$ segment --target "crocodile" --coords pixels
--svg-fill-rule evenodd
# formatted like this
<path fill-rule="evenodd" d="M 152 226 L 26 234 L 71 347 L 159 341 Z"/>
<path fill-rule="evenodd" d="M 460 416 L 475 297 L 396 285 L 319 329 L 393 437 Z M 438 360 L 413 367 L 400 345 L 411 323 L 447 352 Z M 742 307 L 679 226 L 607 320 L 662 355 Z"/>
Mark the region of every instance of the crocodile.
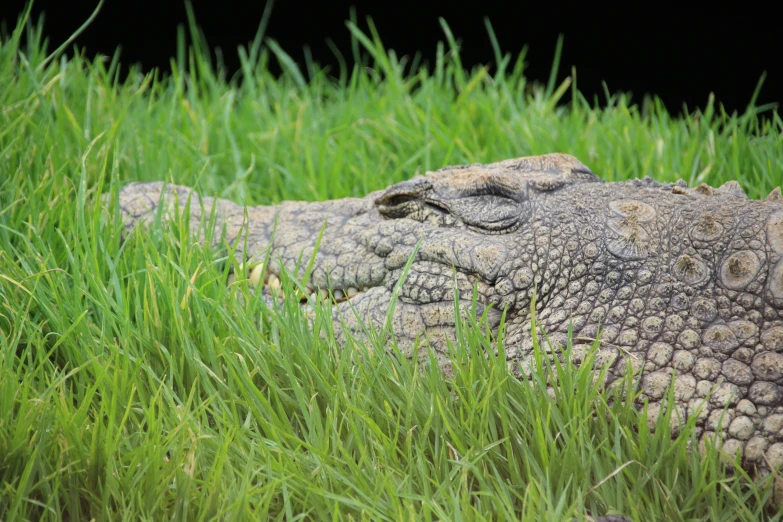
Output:
<path fill-rule="evenodd" d="M 281 268 L 291 271 L 313 259 L 308 281 L 299 298 L 306 307 L 320 294 L 332 301 L 335 334 L 339 342 L 364 336 L 364 323 L 383 328 L 392 299 L 391 330 L 404 356 L 426 358 L 430 347 L 448 372 L 448 344 L 456 339 L 456 310 L 474 309 L 494 333 L 504 319 L 504 353 L 513 372 L 522 379 L 534 371 L 533 318 L 548 335 L 550 346 L 565 345 L 570 328 L 573 342 L 571 355 L 578 365 L 595 341 L 608 385 L 636 367 L 641 403 L 646 403 L 651 429 L 667 406 L 668 391 L 674 392 L 673 434 L 693 415 L 701 446 L 709 439 L 747 468 L 763 475 L 783 465 L 783 198 L 778 187 L 764 200 L 750 200 L 735 180 L 714 188 L 705 184 L 690 188 L 686 182 L 662 183 L 648 178 L 607 183 L 572 155 L 555 153 L 480 164 L 442 167 L 361 197 L 317 202 L 288 201 L 272 206 L 245 207 L 220 198 L 202 197 L 189 188 L 160 182 L 134 182 L 121 188 L 118 201 L 126 232 L 189 203 L 191 232 L 204 238 L 207 216 L 223 232 L 214 236 L 237 245 L 236 254 L 256 291 L 268 300 L 281 296 Z"/>

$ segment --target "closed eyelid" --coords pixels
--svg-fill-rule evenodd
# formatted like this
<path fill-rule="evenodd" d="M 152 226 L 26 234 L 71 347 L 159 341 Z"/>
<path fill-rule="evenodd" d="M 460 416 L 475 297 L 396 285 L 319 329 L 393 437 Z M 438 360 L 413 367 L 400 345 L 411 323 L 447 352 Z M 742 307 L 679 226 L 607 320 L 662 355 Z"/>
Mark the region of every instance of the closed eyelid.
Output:
<path fill-rule="evenodd" d="M 519 193 L 519 191 L 514 187 L 500 183 L 491 182 L 489 183 L 485 183 L 476 187 L 464 195 L 470 196 L 493 195 L 511 198 L 515 200 Z"/>
<path fill-rule="evenodd" d="M 492 196 L 502 197 L 519 202 L 520 201 L 526 199 L 526 193 L 520 190 L 519 187 L 505 183 L 499 183 L 493 181 L 478 184 L 463 191 L 458 197 L 469 197 Z"/>
<path fill-rule="evenodd" d="M 526 185 L 513 177 L 492 174 L 488 174 L 483 176 L 478 176 L 472 175 L 461 180 L 452 178 L 448 184 L 444 184 L 443 190 L 437 190 L 440 186 L 435 188 L 438 193 L 448 197 L 448 199 L 489 195 L 494 195 L 507 198 L 518 201 L 526 198 Z"/>

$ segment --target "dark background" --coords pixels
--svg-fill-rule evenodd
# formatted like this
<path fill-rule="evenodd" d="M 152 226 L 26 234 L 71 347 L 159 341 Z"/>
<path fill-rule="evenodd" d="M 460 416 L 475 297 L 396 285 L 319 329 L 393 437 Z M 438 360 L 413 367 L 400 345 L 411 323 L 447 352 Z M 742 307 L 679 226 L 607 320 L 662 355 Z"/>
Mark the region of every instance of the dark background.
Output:
<path fill-rule="evenodd" d="M 302 2 L 279 0 L 274 4 L 267 34 L 302 65 L 304 59 L 303 46 L 308 44 L 315 61 L 337 73 L 337 61 L 325 41 L 330 37 L 347 59 L 351 59 L 350 33 L 345 26 L 351 4 L 355 6 L 361 28 L 367 32 L 366 16 L 371 16 L 386 47 L 412 57 L 417 50 L 433 66 L 437 40 L 446 41 L 437 18 L 443 15 L 460 44 L 462 61 L 467 68 L 493 63 L 494 54 L 482 18 L 487 15 L 496 33 L 502 50 L 515 55 L 528 44 L 526 77 L 546 83 L 551 68 L 558 35 L 563 33 L 565 41 L 558 82 L 576 66 L 579 90 L 589 99 L 604 100 L 602 81 L 606 82 L 610 92 L 632 92 L 634 101 L 640 103 L 645 92 L 659 95 L 670 112 L 680 113 L 686 103 L 689 110 L 705 106 L 711 91 L 727 111 L 744 111 L 763 72 L 768 74 L 756 104 L 783 101 L 783 41 L 771 12 L 753 8 L 754 3 L 744 2 L 748 9 L 688 8 L 682 7 L 665 10 L 650 3 L 626 4 L 626 8 L 584 5 L 575 8 L 560 2 L 463 2 L 375 0 Z M 144 72 L 156 67 L 168 71 L 170 59 L 176 55 L 177 24 L 187 24 L 185 5 L 181 0 L 107 0 L 95 22 L 74 42 L 90 56 L 103 54 L 111 56 L 119 45 L 123 64 L 140 63 Z M 264 10 L 265 1 L 197 0 L 192 3 L 196 18 L 211 48 L 219 48 L 229 77 L 238 67 L 237 46 L 252 41 Z M 45 32 L 50 38 L 50 51 L 64 41 L 88 18 L 98 1 L 38 0 L 33 7 L 33 20 L 45 12 Z M 0 15 L 10 32 L 25 4 L 24 0 L 0 0 Z"/>

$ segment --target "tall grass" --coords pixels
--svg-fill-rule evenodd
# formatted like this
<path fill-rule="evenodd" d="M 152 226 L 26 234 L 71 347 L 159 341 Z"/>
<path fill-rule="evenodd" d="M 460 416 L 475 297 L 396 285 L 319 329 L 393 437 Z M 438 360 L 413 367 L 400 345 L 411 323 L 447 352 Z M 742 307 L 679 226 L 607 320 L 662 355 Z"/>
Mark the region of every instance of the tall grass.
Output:
<path fill-rule="evenodd" d="M 0 520 L 318 519 L 389 520 L 567 520 L 588 514 L 623 513 L 637 520 L 780 520 L 769 506 L 770 481 L 753 485 L 710 450 L 704 457 L 687 449 L 693 442 L 692 424 L 671 438 L 665 414 L 652 434 L 643 415 L 594 380 L 594 356 L 576 368 L 566 351 L 562 365 L 543 359 L 531 382 L 513 379 L 502 360 L 477 356 L 492 349 L 481 317 L 460 324 L 459 341 L 453 351 L 455 376 L 449 381 L 433 368 L 386 355 L 385 339 L 339 347 L 330 333 L 329 313 L 319 308 L 313 331 L 293 300 L 275 309 L 251 297 L 246 279 L 226 287 L 230 255 L 192 244 L 181 222 L 122 241 L 116 211 L 98 198 L 130 180 L 168 180 L 247 204 L 269 204 L 285 199 L 315 200 L 362 195 L 427 169 L 556 151 L 573 153 L 607 181 L 640 177 L 714 184 L 737 178 L 752 198 L 762 196 L 781 183 L 783 123 L 776 111 L 752 102 L 744 114 L 727 114 L 710 98 L 705 109 L 675 119 L 653 97 L 638 105 L 616 93 L 595 107 L 578 92 L 575 71 L 563 84 L 533 85 L 524 78 L 524 58 L 502 54 L 489 27 L 498 58 L 493 76 L 484 68 L 464 70 L 449 27 L 432 68 L 415 67 L 386 50 L 372 26 L 362 32 L 355 20 L 347 24 L 364 65 L 328 72 L 311 63 L 302 71 L 278 44 L 260 35 L 252 47 L 240 50 L 242 76 L 228 79 L 209 64 L 208 50 L 191 17 L 190 37 L 183 31 L 170 71 L 121 76 L 119 54 L 105 60 L 55 55 L 48 62 L 43 26 L 21 22 L 0 42 Z M 283 66 L 279 78 L 268 71 L 272 60 Z M 570 89 L 573 102 L 559 103 Z"/>

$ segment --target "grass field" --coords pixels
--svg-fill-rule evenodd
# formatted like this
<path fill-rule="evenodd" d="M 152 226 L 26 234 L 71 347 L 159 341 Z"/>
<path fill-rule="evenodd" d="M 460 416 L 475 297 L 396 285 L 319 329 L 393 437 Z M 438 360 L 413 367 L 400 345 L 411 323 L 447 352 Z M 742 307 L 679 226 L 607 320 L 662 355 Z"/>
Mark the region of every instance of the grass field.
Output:
<path fill-rule="evenodd" d="M 102 207 L 99 196 L 131 180 L 168 180 L 247 204 L 270 204 L 285 199 L 318 200 L 362 195 L 430 168 L 557 151 L 574 154 L 607 181 L 649 176 L 658 180 L 713 184 L 737 178 L 752 198 L 763 197 L 783 180 L 783 122 L 777 113 L 752 101 L 744 114 L 727 114 L 711 99 L 705 109 L 674 118 L 654 98 L 635 103 L 620 93 L 594 101 L 579 95 L 575 72 L 564 83 L 533 86 L 524 77 L 523 58 L 497 52 L 498 70 L 464 70 L 447 27 L 437 61 L 426 68 L 385 50 L 378 35 L 351 25 L 355 54 L 365 56 L 365 66 L 326 72 L 311 64 L 301 70 L 272 40 L 241 50 L 242 80 L 214 73 L 202 40 L 182 32 L 180 51 L 165 74 L 120 76 L 117 57 L 91 62 L 79 57 L 48 56 L 41 25 L 19 26 L 0 45 L 0 520 L 343 520 L 568 520 L 573 516 L 622 513 L 636 520 L 781 520 L 769 507 L 770 481 L 753 486 L 741 470 L 733 474 L 715 451 L 689 453 L 693 425 L 671 439 L 666 417 L 652 434 L 643 416 L 592 382 L 592 365 L 545 367 L 531 385 L 511 378 L 503 362 L 470 356 L 488 344 L 485 330 L 471 322 L 462 324 L 453 380 L 382 354 L 384 341 L 342 349 L 330 338 L 312 334 L 294 301 L 272 310 L 250 297 L 246 280 L 226 288 L 229 254 L 192 245 L 178 225 L 122 241 L 113 206 Z M 554 399 L 544 392 L 546 375 L 555 374 L 560 384 Z M 286 72 L 276 79 L 267 66 L 276 60 Z M 240 306 L 234 294 L 243 293 L 250 304 Z"/>

